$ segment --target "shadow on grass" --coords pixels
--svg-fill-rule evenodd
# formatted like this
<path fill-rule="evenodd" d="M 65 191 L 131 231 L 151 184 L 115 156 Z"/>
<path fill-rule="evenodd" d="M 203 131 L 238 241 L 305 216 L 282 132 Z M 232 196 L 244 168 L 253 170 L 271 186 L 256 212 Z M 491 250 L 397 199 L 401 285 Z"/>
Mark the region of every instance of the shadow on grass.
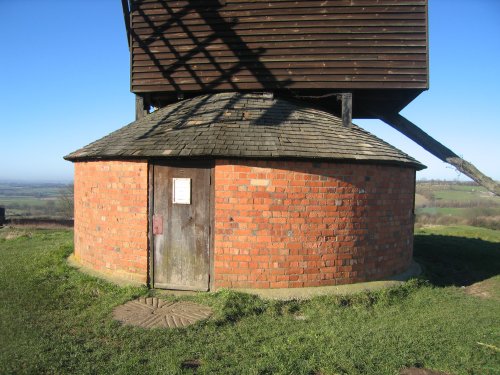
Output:
<path fill-rule="evenodd" d="M 490 242 L 482 240 L 462 237 L 438 235 L 416 235 L 414 243 L 414 256 L 416 261 L 420 263 L 423 267 L 425 275 L 432 284 L 438 286 L 468 286 L 474 283 L 493 277 L 500 273 L 500 243 Z"/>

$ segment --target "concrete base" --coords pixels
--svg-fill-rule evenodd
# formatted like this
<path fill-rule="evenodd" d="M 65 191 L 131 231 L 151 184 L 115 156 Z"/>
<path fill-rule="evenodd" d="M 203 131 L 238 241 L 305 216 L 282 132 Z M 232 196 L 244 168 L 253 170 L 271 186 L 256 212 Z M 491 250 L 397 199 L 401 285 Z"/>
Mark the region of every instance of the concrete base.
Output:
<path fill-rule="evenodd" d="M 132 279 L 126 275 L 118 273 L 114 270 L 113 273 L 109 273 L 97 271 L 86 266 L 82 264 L 75 258 L 74 254 L 71 254 L 67 259 L 67 263 L 72 267 L 76 268 L 80 271 L 88 275 L 106 280 L 107 281 L 116 284 L 120 286 L 144 286 L 147 284 Z"/>
<path fill-rule="evenodd" d="M 256 295 L 264 299 L 283 300 L 309 299 L 317 296 L 328 295 L 345 295 L 354 294 L 366 291 L 371 291 L 378 290 L 394 286 L 400 285 L 404 282 L 421 274 L 422 271 L 420 266 L 417 262 L 413 261 L 407 271 L 384 280 L 335 286 L 315 287 L 272 289 L 235 289 L 238 291 Z"/>
<path fill-rule="evenodd" d="M 400 285 L 404 282 L 421 274 L 422 271 L 420 266 L 417 262 L 413 261 L 407 271 L 384 280 L 335 286 L 294 288 L 268 289 L 233 289 L 236 291 L 256 295 L 264 299 L 280 300 L 309 299 L 317 296 L 328 295 L 345 295 L 354 294 L 366 291 L 372 291 Z M 120 286 L 144 286 L 144 284 L 116 274 L 109 274 L 93 270 L 81 264 L 75 258 L 73 253 L 67 259 L 68 264 L 73 267 L 88 275 L 104 279 Z M 160 291 L 167 295 L 173 294 L 178 296 L 191 295 L 201 292 L 165 290 Z"/>

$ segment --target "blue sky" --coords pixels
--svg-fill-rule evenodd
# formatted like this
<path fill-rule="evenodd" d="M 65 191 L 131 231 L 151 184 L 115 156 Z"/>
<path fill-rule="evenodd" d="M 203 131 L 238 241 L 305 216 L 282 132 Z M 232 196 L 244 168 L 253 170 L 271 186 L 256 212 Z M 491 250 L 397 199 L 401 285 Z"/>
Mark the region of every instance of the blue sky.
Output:
<path fill-rule="evenodd" d="M 73 165 L 63 160 L 63 156 L 125 125 L 134 119 L 134 98 L 129 89 L 129 55 L 119 0 L 0 0 L 0 32 L 3 37 L 0 62 L 0 180 L 70 181 L 73 175 Z M 403 110 L 402 114 L 491 177 L 500 181 L 500 0 L 429 0 L 430 58 L 430 90 L 422 94 Z M 417 178 L 466 179 L 446 164 L 440 161 L 388 126 L 376 120 L 356 120 L 355 122 L 426 164 L 428 169 L 418 173 Z"/>

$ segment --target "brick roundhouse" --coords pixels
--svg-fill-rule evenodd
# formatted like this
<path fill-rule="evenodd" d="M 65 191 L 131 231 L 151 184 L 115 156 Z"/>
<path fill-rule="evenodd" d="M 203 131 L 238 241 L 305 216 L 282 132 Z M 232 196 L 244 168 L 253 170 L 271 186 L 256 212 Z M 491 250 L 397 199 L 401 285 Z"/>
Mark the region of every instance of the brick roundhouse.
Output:
<path fill-rule="evenodd" d="M 122 0 L 130 58 L 130 88 L 135 97 L 136 121 L 65 157 L 75 164 L 75 260 L 95 271 L 147 284 L 158 289 L 215 290 L 219 288 L 294 288 L 345 284 L 382 279 L 405 271 L 412 260 L 415 177 L 422 164 L 352 123 L 352 119 L 379 119 L 407 136 L 422 147 L 498 195 L 500 186 L 399 113 L 429 87 L 428 0 Z"/>
<path fill-rule="evenodd" d="M 416 170 L 424 167 L 410 157 L 355 125 L 344 127 L 340 118 L 302 103 L 274 98 L 267 94 L 223 93 L 196 97 L 167 106 L 67 156 L 75 165 L 75 257 L 81 263 L 96 270 L 165 288 L 205 290 L 223 287 L 238 288 L 284 288 L 334 285 L 381 279 L 405 271 L 412 260 L 413 202 Z M 175 178 L 189 180 L 188 202 L 175 203 Z"/>

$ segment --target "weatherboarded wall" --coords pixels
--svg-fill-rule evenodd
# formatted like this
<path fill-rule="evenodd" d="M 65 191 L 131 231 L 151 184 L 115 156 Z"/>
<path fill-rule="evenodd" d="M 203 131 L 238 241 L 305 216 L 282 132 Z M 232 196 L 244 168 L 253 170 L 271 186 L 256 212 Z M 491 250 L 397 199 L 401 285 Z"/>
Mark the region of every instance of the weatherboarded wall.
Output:
<path fill-rule="evenodd" d="M 287 161 L 241 161 L 219 160 L 215 168 L 215 249 L 214 262 L 216 287 L 251 288 L 277 288 L 333 285 L 375 280 L 405 271 L 411 262 L 413 247 L 413 223 L 414 169 L 394 166 L 353 164 L 329 162 L 320 163 Z"/>
<path fill-rule="evenodd" d="M 111 161 L 96 161 L 92 162 L 75 162 L 75 258 L 83 265 L 100 272 L 111 274 L 116 277 L 146 283 L 147 279 L 148 219 L 147 215 L 148 193 L 148 169 L 147 162 Z"/>
<path fill-rule="evenodd" d="M 156 92 L 281 89 L 428 89 L 427 20 L 427 0 L 331 0 L 327 1 L 253 0 L 213 0 L 175 1 L 137 0 L 131 5 L 132 91 L 137 93 Z"/>

